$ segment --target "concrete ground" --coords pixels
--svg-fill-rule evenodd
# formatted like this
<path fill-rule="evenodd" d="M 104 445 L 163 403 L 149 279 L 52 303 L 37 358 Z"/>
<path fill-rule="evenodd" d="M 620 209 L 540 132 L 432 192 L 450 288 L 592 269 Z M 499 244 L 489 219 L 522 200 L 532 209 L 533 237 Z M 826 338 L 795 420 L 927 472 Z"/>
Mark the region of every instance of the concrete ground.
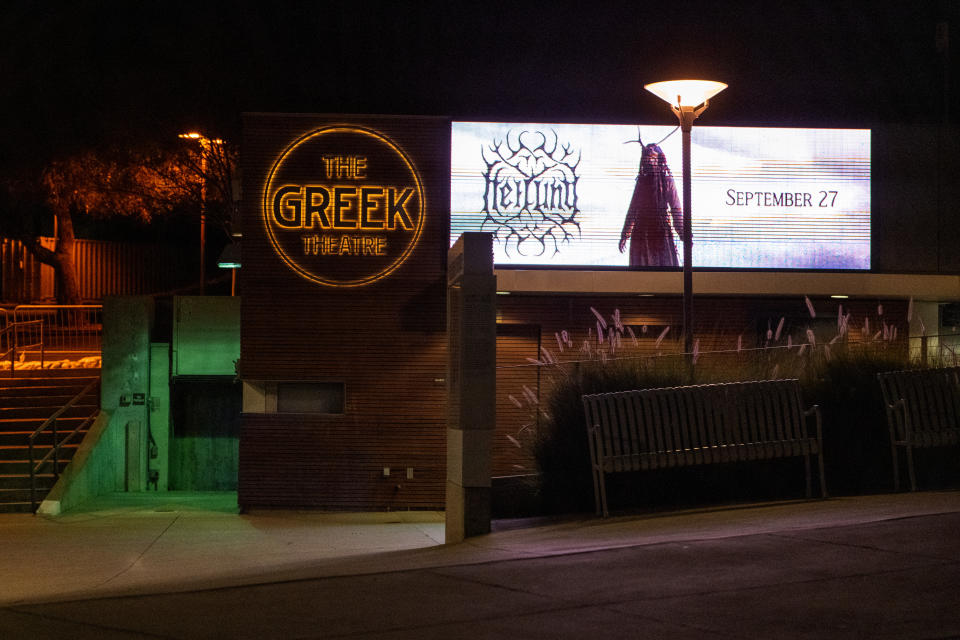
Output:
<path fill-rule="evenodd" d="M 232 494 L 111 496 L 78 513 L 51 518 L 14 514 L 0 516 L 0 638 L 729 638 L 960 638 L 960 491 L 944 491 L 725 507 L 669 513 L 555 521 L 499 522 L 497 532 L 444 547 L 442 514 L 419 512 L 344 514 L 284 511 L 237 514 Z"/>

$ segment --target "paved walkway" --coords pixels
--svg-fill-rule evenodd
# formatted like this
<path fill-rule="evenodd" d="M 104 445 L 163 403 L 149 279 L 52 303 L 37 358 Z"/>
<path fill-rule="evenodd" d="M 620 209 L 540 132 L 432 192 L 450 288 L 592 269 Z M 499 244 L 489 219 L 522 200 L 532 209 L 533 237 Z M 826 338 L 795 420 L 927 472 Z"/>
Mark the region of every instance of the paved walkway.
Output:
<path fill-rule="evenodd" d="M 607 519 L 586 518 L 559 522 L 500 523 L 502 529 L 459 545 L 444 546 L 442 514 L 418 512 L 351 514 L 279 511 L 237 515 L 230 494 L 127 496 L 108 497 L 87 511 L 51 519 L 18 514 L 0 515 L 0 638 L 634 638 L 943 638 L 960 636 L 960 492 L 947 491 L 744 506 Z"/>

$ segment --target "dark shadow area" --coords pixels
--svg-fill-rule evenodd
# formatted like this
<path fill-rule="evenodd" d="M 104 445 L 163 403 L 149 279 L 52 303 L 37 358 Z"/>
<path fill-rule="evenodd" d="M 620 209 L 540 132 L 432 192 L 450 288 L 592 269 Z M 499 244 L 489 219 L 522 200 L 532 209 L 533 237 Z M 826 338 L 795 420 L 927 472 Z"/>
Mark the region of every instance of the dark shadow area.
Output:
<path fill-rule="evenodd" d="M 237 490 L 238 452 L 242 398 L 242 387 L 230 377 L 200 378 L 179 377 L 173 380 L 171 392 L 172 434 L 170 452 L 170 489 L 185 491 L 233 491 Z"/>

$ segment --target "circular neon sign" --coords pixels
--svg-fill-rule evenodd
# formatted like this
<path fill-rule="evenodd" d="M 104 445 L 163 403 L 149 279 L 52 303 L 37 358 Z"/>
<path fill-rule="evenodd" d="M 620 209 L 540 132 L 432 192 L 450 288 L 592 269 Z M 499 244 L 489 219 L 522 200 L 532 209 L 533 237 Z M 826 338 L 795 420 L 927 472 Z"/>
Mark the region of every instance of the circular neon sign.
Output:
<path fill-rule="evenodd" d="M 294 271 L 306 279 L 326 286 L 349 287 L 366 285 L 381 279 L 393 272 L 410 256 L 418 241 L 423 227 L 425 206 L 422 183 L 415 167 L 400 147 L 381 133 L 363 127 L 338 125 L 317 129 L 297 139 L 284 150 L 274 163 L 267 177 L 263 198 L 263 218 L 267 234 L 276 253 Z"/>

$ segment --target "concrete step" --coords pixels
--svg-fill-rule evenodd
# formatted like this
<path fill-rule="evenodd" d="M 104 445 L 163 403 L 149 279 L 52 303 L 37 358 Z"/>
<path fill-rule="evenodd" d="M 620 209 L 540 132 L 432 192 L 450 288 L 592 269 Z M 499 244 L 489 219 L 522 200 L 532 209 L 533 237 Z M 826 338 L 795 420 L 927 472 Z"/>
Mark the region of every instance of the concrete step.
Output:
<path fill-rule="evenodd" d="M 47 406 L 53 404 L 62 406 L 75 397 L 82 391 L 82 387 L 75 388 L 51 387 L 47 388 L 23 387 L 24 388 L 5 389 L 0 397 L 0 406 L 11 408 L 21 406 Z M 89 394 L 85 397 L 95 400 L 98 394 Z"/>
<path fill-rule="evenodd" d="M 72 398 L 82 393 L 90 397 L 99 397 L 99 384 L 91 387 L 90 383 L 94 382 L 98 379 L 94 378 L 89 380 L 70 381 L 64 384 L 47 384 L 25 385 L 9 387 L 0 387 L 0 406 L 7 406 L 11 403 L 19 402 L 23 398 L 44 398 L 54 396 L 66 396 Z"/>
<path fill-rule="evenodd" d="M 88 367 L 84 368 L 55 368 L 33 369 L 15 369 L 12 376 L 8 367 L 5 371 L 0 372 L 0 380 L 21 379 L 45 379 L 61 377 L 82 377 L 86 376 L 99 377 L 101 372 L 100 367 Z M 9 367 L 9 359 L 7 363 Z"/>
<path fill-rule="evenodd" d="M 24 437 L 24 443 L 22 445 L 4 445 L 0 446 L 0 465 L 8 464 L 18 462 L 28 463 L 29 457 L 29 448 Z M 60 458 L 71 459 L 79 446 L 80 435 L 79 433 L 66 444 L 60 446 Z M 35 461 L 41 459 L 51 451 L 52 445 L 42 445 L 36 444 L 33 449 Z"/>
<path fill-rule="evenodd" d="M 73 377 L 25 380 L 18 378 L 12 380 L 0 378 L 0 397 L 18 394 L 17 389 L 32 388 L 40 389 L 40 393 L 45 393 L 59 389 L 76 389 L 79 391 L 92 382 L 99 380 L 99 376 L 83 377 L 71 376 Z"/>
<path fill-rule="evenodd" d="M 29 501 L 23 502 L 4 502 L 0 499 L 0 514 L 9 513 L 30 513 L 32 510 L 32 506 Z"/>
<path fill-rule="evenodd" d="M 0 513 L 22 513 L 31 511 L 31 498 L 30 479 L 29 475 L 12 477 L 5 477 L 0 474 Z M 34 495 L 38 505 L 45 497 L 56 483 L 56 477 L 52 474 L 37 474 Z"/>
<path fill-rule="evenodd" d="M 8 431 L 0 432 L 0 447 L 7 446 L 26 446 L 28 442 L 28 438 L 34 431 L 34 429 L 21 429 Z M 36 436 L 34 444 L 48 447 L 53 445 L 54 437 L 52 431 L 46 430 Z M 67 428 L 66 424 L 61 425 L 60 421 L 58 421 L 58 440 L 62 440 L 67 435 L 77 426 L 83 422 L 78 418 Z M 80 443 L 89 429 L 84 428 L 79 430 L 75 436 L 71 439 L 71 443 Z"/>
<path fill-rule="evenodd" d="M 6 370 L 0 370 L 0 389 L 27 386 L 46 386 L 76 383 L 86 383 L 92 380 L 100 378 L 100 369 L 66 369 L 54 370 L 38 375 L 36 370 L 16 370 L 12 376 L 8 367 Z"/>
<path fill-rule="evenodd" d="M 5 433 L 15 431 L 22 431 L 28 429 L 36 429 L 57 410 L 34 417 L 20 416 L 22 417 L 13 416 L 6 418 L 0 418 L 0 433 Z M 72 415 L 76 412 L 68 411 L 63 415 L 57 418 L 58 430 L 65 430 L 61 424 L 66 425 L 70 424 L 70 430 L 78 423 L 88 416 L 96 413 L 100 410 L 94 405 L 87 405 L 86 410 L 78 415 Z"/>
<path fill-rule="evenodd" d="M 36 381 L 32 384 L 9 386 L 0 386 L 0 406 L 4 405 L 9 401 L 14 401 L 18 398 L 25 397 L 42 397 L 54 395 L 65 395 L 72 397 L 80 393 L 92 382 L 97 381 L 96 377 L 89 379 L 70 379 L 62 384 L 57 384 L 54 380 L 43 383 Z M 94 395 L 99 395 L 99 387 L 95 387 L 87 394 Z"/>
<path fill-rule="evenodd" d="M 30 477 L 29 473 L 12 473 L 8 474 L 0 474 L 0 481 L 2 481 L 2 488 L 0 488 L 0 494 L 6 495 L 17 492 L 30 489 Z M 37 488 L 44 488 L 48 490 L 54 486 L 58 476 L 45 469 L 42 473 L 36 473 L 35 479 Z"/>
<path fill-rule="evenodd" d="M 52 415 L 73 399 L 86 387 L 99 379 L 100 369 L 65 369 L 19 370 L 12 372 L 0 370 L 0 513 L 31 511 L 30 494 L 30 470 L 28 437 Z M 77 404 L 65 410 L 63 415 L 57 418 L 57 441 L 62 443 L 64 437 L 83 425 L 60 450 L 57 463 L 58 471 L 62 471 L 72 458 L 99 409 L 99 393 L 95 392 L 79 399 Z M 43 465 L 41 474 L 36 477 L 35 498 L 41 502 L 55 483 L 52 459 Z M 38 435 L 34 443 L 34 460 L 38 461 L 50 452 L 54 442 L 54 435 L 51 429 L 47 429 Z"/>
<path fill-rule="evenodd" d="M 2 425 L 23 421 L 46 420 L 63 407 L 65 403 L 58 404 L 10 407 L 0 407 L 0 430 L 4 429 Z M 57 420 L 79 417 L 85 417 L 98 410 L 98 404 L 91 402 L 83 404 L 76 404 L 66 409 Z"/>
<path fill-rule="evenodd" d="M 0 460 L 0 491 L 4 490 L 9 491 L 29 488 L 30 466 L 29 460 L 7 461 Z M 34 467 L 39 474 L 50 475 L 55 471 L 52 458 L 38 467 L 36 462 Z M 70 459 L 57 459 L 57 474 L 61 474 L 71 461 Z M 38 483 L 38 487 L 45 487 L 45 491 L 52 487 L 52 483 Z"/>

